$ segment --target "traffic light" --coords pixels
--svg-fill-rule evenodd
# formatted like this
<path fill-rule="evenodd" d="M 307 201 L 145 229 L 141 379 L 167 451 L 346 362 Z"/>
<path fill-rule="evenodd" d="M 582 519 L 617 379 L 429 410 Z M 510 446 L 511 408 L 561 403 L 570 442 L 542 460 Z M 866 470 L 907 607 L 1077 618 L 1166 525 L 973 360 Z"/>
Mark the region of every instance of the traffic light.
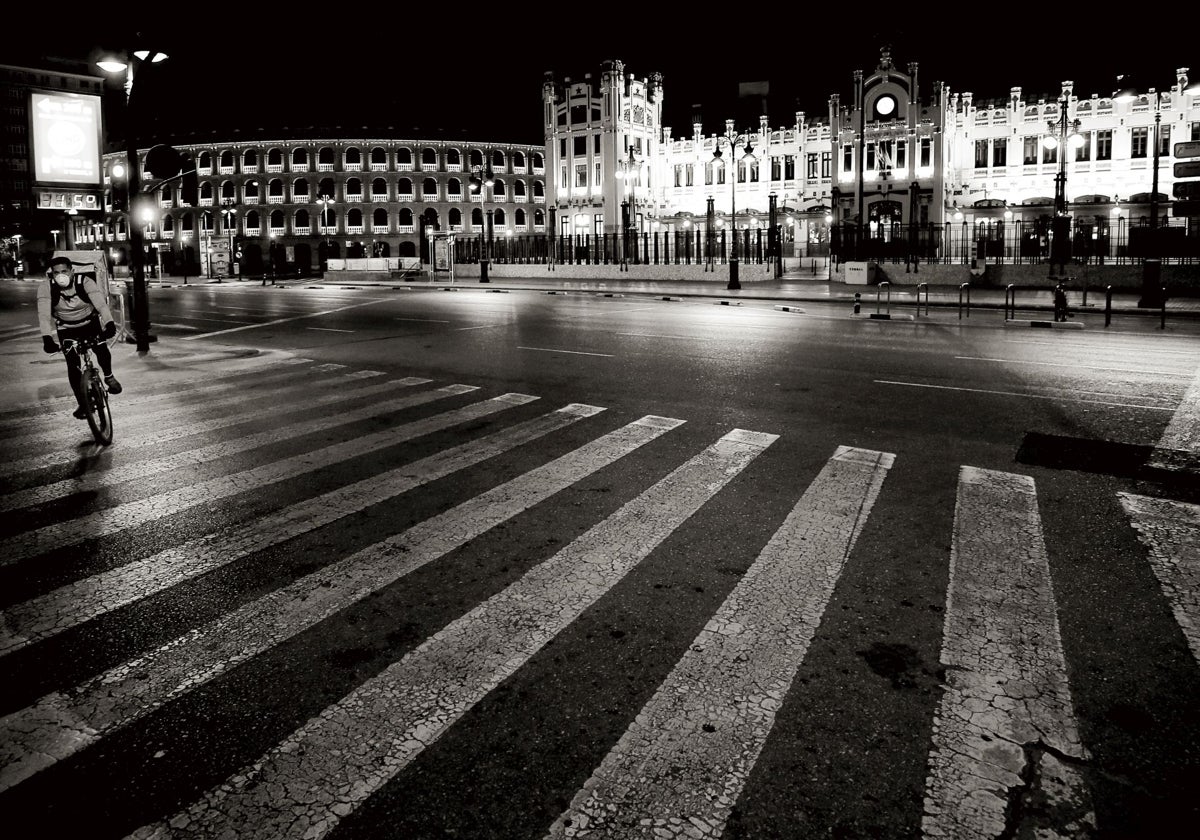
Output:
<path fill-rule="evenodd" d="M 122 162 L 113 166 L 110 175 L 110 183 L 112 207 L 115 212 L 126 212 L 129 207 L 129 189 L 127 173 L 127 169 Z"/>

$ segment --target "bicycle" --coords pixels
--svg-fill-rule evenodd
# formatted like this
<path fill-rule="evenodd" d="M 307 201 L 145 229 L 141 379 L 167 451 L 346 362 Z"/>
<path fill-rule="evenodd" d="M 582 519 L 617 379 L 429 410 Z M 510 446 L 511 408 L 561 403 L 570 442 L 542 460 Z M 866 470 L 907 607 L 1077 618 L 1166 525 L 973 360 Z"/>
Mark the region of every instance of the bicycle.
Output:
<path fill-rule="evenodd" d="M 108 390 L 102 373 L 97 364 L 91 348 L 105 342 L 103 338 L 96 337 L 84 339 L 62 338 L 62 352 L 74 354 L 80 377 L 81 401 L 85 411 L 88 424 L 96 441 L 103 445 L 111 445 L 113 434 L 112 418 L 108 397 Z"/>

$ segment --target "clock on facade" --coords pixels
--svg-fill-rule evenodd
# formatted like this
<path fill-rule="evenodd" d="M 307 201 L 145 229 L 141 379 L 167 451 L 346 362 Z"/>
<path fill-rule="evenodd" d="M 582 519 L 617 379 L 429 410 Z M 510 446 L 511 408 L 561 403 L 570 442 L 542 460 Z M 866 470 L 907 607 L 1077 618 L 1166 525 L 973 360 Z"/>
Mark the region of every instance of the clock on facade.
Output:
<path fill-rule="evenodd" d="M 897 103 L 895 97 L 888 95 L 883 95 L 876 99 L 875 104 L 875 109 L 877 116 L 886 117 L 891 115 L 895 112 Z"/>

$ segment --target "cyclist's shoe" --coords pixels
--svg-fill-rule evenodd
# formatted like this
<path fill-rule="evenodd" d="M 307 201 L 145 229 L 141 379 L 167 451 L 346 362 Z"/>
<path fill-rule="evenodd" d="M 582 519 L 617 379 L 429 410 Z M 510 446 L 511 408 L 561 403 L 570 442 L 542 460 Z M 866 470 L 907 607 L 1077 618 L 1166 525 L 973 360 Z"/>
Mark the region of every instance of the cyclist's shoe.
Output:
<path fill-rule="evenodd" d="M 120 383 L 113 375 L 105 376 L 105 383 L 110 394 L 120 394 L 123 389 Z"/>
<path fill-rule="evenodd" d="M 73 417 L 80 419 L 86 419 L 87 415 L 86 409 L 82 406 L 79 406 L 73 413 Z"/>

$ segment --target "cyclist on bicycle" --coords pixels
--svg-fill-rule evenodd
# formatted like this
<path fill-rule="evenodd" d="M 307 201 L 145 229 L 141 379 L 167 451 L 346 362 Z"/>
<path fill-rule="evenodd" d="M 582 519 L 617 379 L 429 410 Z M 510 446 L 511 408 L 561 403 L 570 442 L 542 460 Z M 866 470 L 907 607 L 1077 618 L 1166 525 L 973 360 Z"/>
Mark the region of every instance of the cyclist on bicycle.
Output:
<path fill-rule="evenodd" d="M 112 338 L 116 332 L 116 326 L 109 306 L 95 280 L 85 275 L 75 276 L 71 259 L 60 256 L 52 259 L 47 270 L 48 282 L 39 286 L 37 298 L 38 315 L 44 350 L 48 354 L 59 352 L 60 346 L 53 336 L 57 332 L 58 340 L 68 339 L 79 340 L 97 337 Z M 93 349 L 105 378 L 106 386 L 111 394 L 119 394 L 123 388 L 113 374 L 111 353 L 106 343 L 97 343 Z M 83 404 L 79 371 L 71 360 L 67 359 L 68 378 L 79 405 L 72 415 L 79 419 L 86 419 L 86 411 Z"/>

